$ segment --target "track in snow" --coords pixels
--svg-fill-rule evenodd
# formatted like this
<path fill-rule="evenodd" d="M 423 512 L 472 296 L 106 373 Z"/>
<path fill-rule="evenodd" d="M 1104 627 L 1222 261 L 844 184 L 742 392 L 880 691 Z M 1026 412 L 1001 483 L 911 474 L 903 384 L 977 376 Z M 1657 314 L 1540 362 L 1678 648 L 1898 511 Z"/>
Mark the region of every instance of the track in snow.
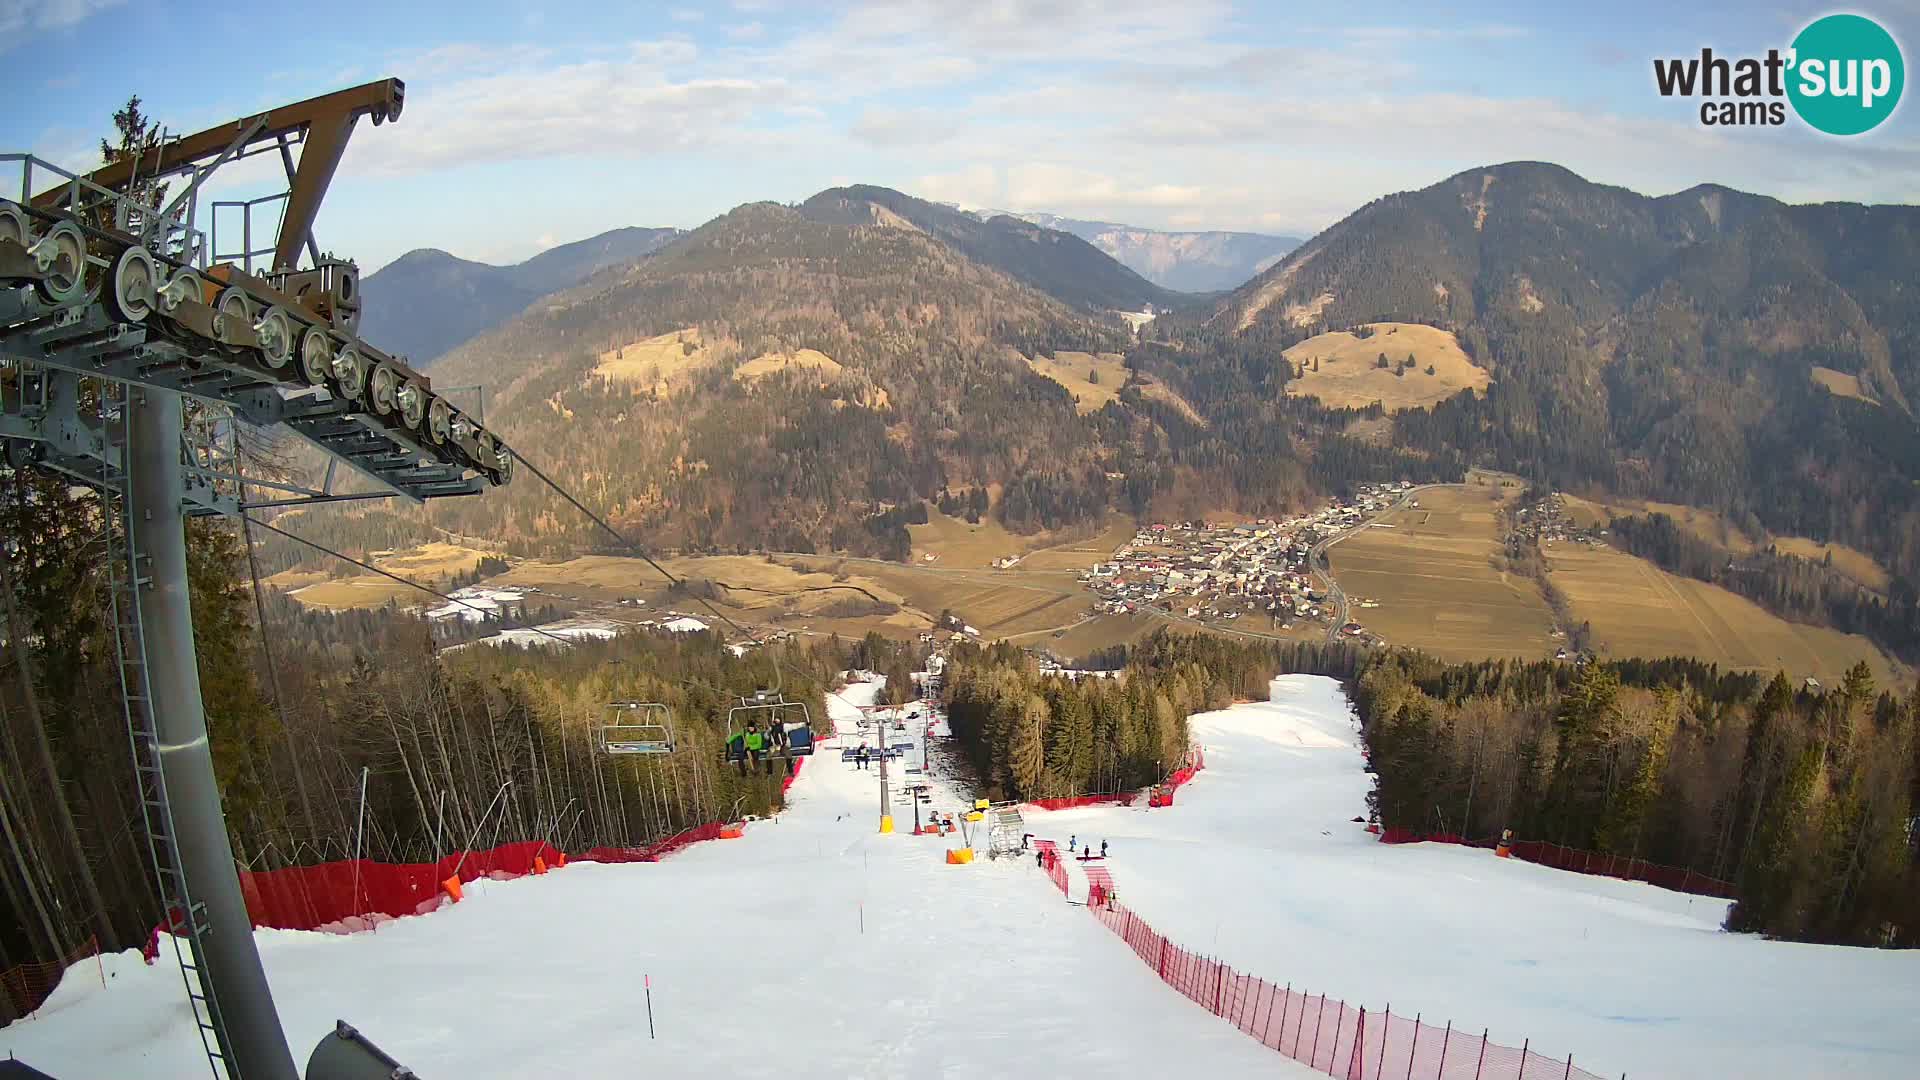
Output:
<path fill-rule="evenodd" d="M 1191 725 L 1208 765 L 1168 809 L 1098 807 L 1029 815 L 1029 827 L 1050 838 L 1110 839 L 1117 898 L 1173 940 L 1260 976 L 1351 1002 L 1475 1031 L 1490 1027 L 1493 1040 L 1564 1058 L 1597 1072 L 1634 1078 L 1912 1078 L 1920 1073 L 1920 954 L 1775 942 L 1720 931 L 1727 903 L 1639 884 L 1557 871 L 1453 845 L 1381 845 L 1349 819 L 1364 812 L 1369 779 L 1362 767 L 1355 721 L 1336 681 L 1310 675 L 1275 679 L 1271 701 L 1197 715 Z M 1086 884 L 1070 861 L 1075 899 Z"/>
<path fill-rule="evenodd" d="M 341 1017 L 429 1080 L 546 1076 L 939 1077 L 1153 1075 L 1312 1076 L 1175 995 L 1082 910 L 1068 906 L 1029 860 L 945 866 L 943 840 L 910 836 L 911 809 L 895 805 L 901 834 L 877 835 L 877 775 L 842 764 L 831 743 L 805 767 L 780 818 L 750 825 L 743 840 L 702 843 L 662 863 L 611 866 L 577 863 L 543 877 L 470 884 L 460 905 L 349 937 L 267 929 L 256 933 L 288 1037 L 300 1062 Z M 0 1031 L 0 1049 L 64 1080 L 202 1078 L 208 1075 L 169 949 L 149 968 L 132 952 L 104 958 L 111 985 L 103 991 L 90 963 L 75 969 L 38 1017 Z M 641 975 L 652 975 L 658 1040 L 648 1040 Z M 856 702 L 872 702 L 879 684 L 862 682 L 845 693 Z M 858 717 L 848 703 L 829 699 L 837 723 Z M 967 801 L 948 789 L 935 805 L 957 812 Z"/>

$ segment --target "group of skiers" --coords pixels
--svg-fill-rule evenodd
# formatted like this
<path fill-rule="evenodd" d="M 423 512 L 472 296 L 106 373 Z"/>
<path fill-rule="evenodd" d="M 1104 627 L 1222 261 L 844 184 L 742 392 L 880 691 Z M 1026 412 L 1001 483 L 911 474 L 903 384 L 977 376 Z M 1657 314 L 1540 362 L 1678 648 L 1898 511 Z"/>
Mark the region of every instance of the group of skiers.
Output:
<path fill-rule="evenodd" d="M 1108 841 L 1104 839 L 1100 842 L 1099 853 L 1095 856 L 1091 841 L 1084 850 L 1079 849 L 1077 835 L 1070 835 L 1069 852 L 1080 851 L 1080 861 L 1088 861 L 1096 858 L 1105 859 L 1108 854 Z M 1044 870 L 1047 866 L 1047 849 L 1041 848 L 1036 851 L 1036 865 Z M 1033 833 L 1023 835 L 1021 848 L 1024 850 Z"/>

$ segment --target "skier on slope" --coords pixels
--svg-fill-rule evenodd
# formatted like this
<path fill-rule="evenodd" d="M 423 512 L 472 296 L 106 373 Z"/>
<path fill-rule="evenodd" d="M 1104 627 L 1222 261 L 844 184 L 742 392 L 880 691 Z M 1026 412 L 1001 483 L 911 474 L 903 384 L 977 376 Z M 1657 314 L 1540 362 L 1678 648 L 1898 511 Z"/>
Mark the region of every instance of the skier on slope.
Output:
<path fill-rule="evenodd" d="M 1077 835 L 1070 835 L 1070 840 L 1069 847 L 1070 853 L 1076 851 L 1077 851 Z"/>

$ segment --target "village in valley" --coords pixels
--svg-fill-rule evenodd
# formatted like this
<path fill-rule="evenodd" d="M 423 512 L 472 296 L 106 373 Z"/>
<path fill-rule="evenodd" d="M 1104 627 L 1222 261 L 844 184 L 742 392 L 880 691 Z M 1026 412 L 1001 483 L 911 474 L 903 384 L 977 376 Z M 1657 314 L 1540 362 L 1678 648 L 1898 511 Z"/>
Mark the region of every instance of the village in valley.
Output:
<path fill-rule="evenodd" d="M 1301 624 L 1335 625 L 1339 636 L 1369 643 L 1376 638 L 1347 612 L 1337 585 L 1314 569 L 1315 560 L 1328 543 L 1369 524 L 1374 516 L 1405 502 L 1417 505 L 1413 484 L 1403 481 L 1362 486 L 1350 497 L 1337 499 L 1310 514 L 1281 520 L 1265 518 L 1233 525 L 1198 522 L 1156 523 L 1143 528 L 1108 561 L 1095 564 L 1080 577 L 1100 598 L 1100 610 L 1113 615 L 1157 609 L 1178 617 L 1226 625 L 1250 616 L 1261 631 L 1290 630 Z M 1356 600 L 1355 607 L 1373 606 L 1371 601 Z"/>

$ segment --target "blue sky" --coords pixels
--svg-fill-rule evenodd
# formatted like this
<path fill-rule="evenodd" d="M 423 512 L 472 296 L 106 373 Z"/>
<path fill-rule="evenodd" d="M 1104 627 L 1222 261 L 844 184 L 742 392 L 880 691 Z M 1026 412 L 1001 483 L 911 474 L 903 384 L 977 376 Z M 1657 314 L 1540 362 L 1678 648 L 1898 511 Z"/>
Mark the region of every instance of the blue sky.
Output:
<path fill-rule="evenodd" d="M 1652 88 L 1652 57 L 1779 48 L 1826 6 L 1787 4 L 1504 4 L 1266 4 L 988 0 L 974 3 L 804 4 L 751 0 L 705 4 L 354 3 L 228 7 L 105 0 L 0 0 L 0 146 L 89 167 L 113 110 L 134 92 L 173 130 L 185 131 L 390 74 L 408 82 L 407 110 L 397 126 L 360 126 L 315 232 L 322 246 L 376 267 L 417 246 L 503 263 L 622 224 L 694 226 L 744 201 L 797 201 L 829 185 L 868 181 L 963 205 L 1035 210 L 1165 228 L 1225 228 L 1309 235 L 1373 198 L 1499 160 L 1550 159 L 1596 180 L 1661 194 L 1707 180 L 1796 201 L 1920 202 L 1920 115 L 1911 101 L 1872 134 L 1844 142 L 1788 127 L 1707 130 L 1690 103 L 1660 99 Z M 1851 9 L 1881 20 L 1920 64 L 1920 0 L 1892 0 Z M 238 169 L 214 191 L 220 198 L 260 192 L 262 177 Z"/>

